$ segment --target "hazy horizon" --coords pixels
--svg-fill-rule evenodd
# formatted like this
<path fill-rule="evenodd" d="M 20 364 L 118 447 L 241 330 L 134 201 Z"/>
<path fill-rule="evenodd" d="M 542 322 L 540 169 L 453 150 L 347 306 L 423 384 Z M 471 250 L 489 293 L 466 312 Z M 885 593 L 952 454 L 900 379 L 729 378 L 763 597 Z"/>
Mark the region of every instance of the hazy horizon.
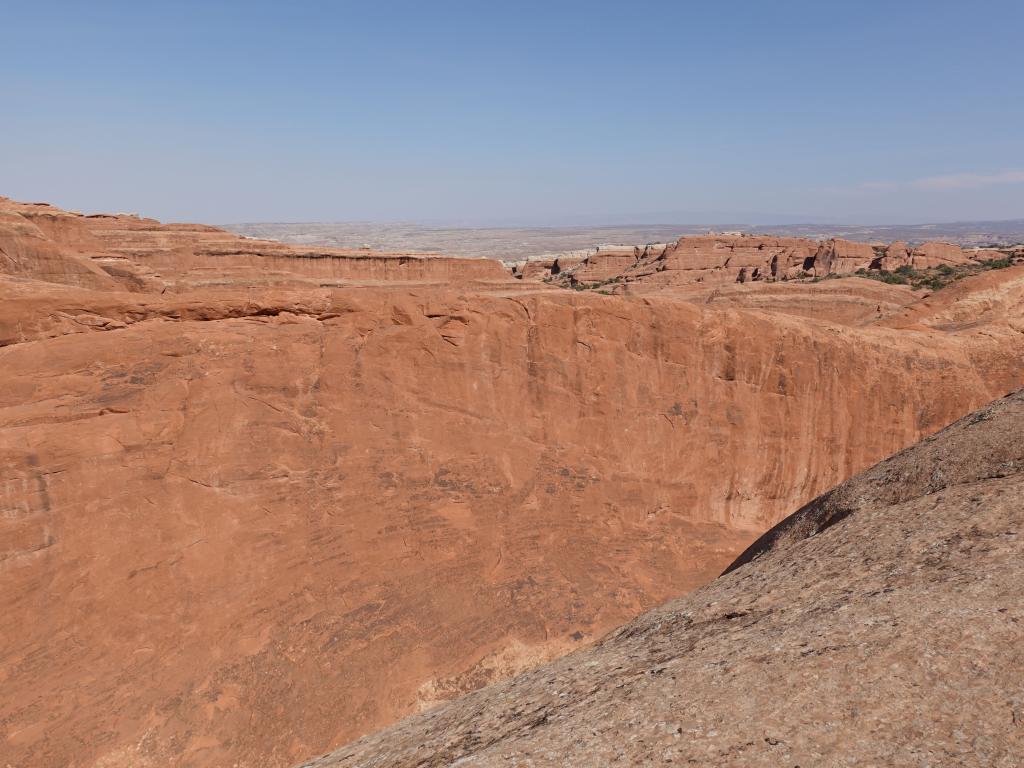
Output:
<path fill-rule="evenodd" d="M 624 224 L 936 223 L 1024 218 L 1024 72 L 1018 54 L 1024 4 L 1009 0 L 836 4 L 791 0 L 787 2 L 526 2 L 510 5 L 463 2 L 207 3 L 188 1 L 158 6 L 123 2 L 8 4 L 3 17 L 12 34 L 0 54 L 6 75 L 0 89 L 6 112 L 0 133 L 0 194 L 88 211 L 134 211 L 168 221 L 237 222 L 411 222 L 452 226 L 590 226 Z"/>
<path fill-rule="evenodd" d="M 1004 224 L 1024 221 L 1024 216 L 993 219 L 975 219 L 951 217 L 947 219 L 913 221 L 896 219 L 886 220 L 833 220 L 826 217 L 801 217 L 797 216 L 726 218 L 658 218 L 641 214 L 631 218 L 627 215 L 598 216 L 592 220 L 576 217 L 569 217 L 555 221 L 511 219 L 475 220 L 464 221 L 456 219 L 303 219 L 289 220 L 283 219 L 245 220 L 202 223 L 225 227 L 266 224 L 283 225 L 326 224 L 349 225 L 412 226 L 425 228 L 480 229 L 584 229 L 595 230 L 628 227 L 758 227 L 812 226 L 827 227 L 897 227 L 901 226 L 918 227 L 963 224 Z"/>

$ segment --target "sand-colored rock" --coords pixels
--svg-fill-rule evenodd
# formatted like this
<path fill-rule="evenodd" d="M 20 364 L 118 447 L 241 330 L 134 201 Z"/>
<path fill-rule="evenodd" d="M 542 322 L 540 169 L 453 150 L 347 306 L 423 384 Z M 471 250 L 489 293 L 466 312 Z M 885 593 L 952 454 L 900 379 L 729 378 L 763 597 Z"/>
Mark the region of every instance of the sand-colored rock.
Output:
<path fill-rule="evenodd" d="M 905 286 L 889 284 L 857 277 L 817 282 L 764 282 L 725 283 L 711 287 L 699 283 L 677 286 L 659 290 L 658 296 L 671 296 L 702 304 L 779 313 L 801 317 L 817 322 L 825 321 L 838 325 L 867 326 L 901 315 L 906 308 L 917 305 L 922 296 Z M 622 291 L 623 295 L 633 295 L 635 285 L 627 284 Z"/>
<path fill-rule="evenodd" d="M 550 276 L 557 259 L 532 259 L 517 264 L 513 275 L 517 278 L 528 280 L 540 280 Z"/>
<path fill-rule="evenodd" d="M 581 264 L 585 257 L 577 255 L 559 255 L 554 261 L 552 267 L 552 274 L 560 274 L 569 270 L 573 269 Z"/>
<path fill-rule="evenodd" d="M 816 275 L 835 274 L 850 274 L 862 269 L 868 269 L 878 257 L 872 245 L 865 243 L 854 242 L 841 239 L 831 239 L 820 246 L 815 258 L 814 271 Z"/>
<path fill-rule="evenodd" d="M 116 288 L 115 281 L 87 257 L 62 247 L 47 236 L 31 217 L 5 209 L 0 198 L 0 273 L 28 277 L 54 282 L 93 288 Z"/>
<path fill-rule="evenodd" d="M 579 283 L 590 283 L 603 282 L 618 276 L 624 271 L 635 266 L 640 255 L 639 250 L 636 246 L 612 246 L 599 247 L 572 271 L 572 281 Z"/>
<path fill-rule="evenodd" d="M 879 324 L 895 328 L 928 328 L 951 332 L 961 332 L 983 328 L 992 323 L 999 323 L 1024 334 L 1024 264 L 972 276 L 956 282 L 943 290 L 929 296 L 923 300 L 909 303 L 901 310 L 887 317 Z M 1015 352 L 1012 346 L 1008 351 Z"/>
<path fill-rule="evenodd" d="M 613 280 L 659 289 L 696 284 L 709 286 L 795 278 L 802 275 L 822 275 L 832 273 L 849 273 L 874 265 L 879 259 L 872 246 L 840 240 L 832 240 L 822 243 L 796 238 L 766 238 L 741 234 L 710 234 L 710 236 L 690 236 L 681 238 L 674 244 L 636 248 L 635 258 L 631 260 L 625 254 L 616 258 L 601 256 L 600 252 L 589 257 L 569 275 L 572 283 L 585 283 Z"/>
<path fill-rule="evenodd" d="M 827 488 L 1024 380 L 1024 347 L 1013 304 L 1024 277 L 1014 268 L 960 281 L 958 301 L 988 307 L 981 323 L 963 327 L 939 317 L 941 292 L 923 302 L 907 288 L 860 280 L 804 284 L 689 285 L 651 295 L 607 296 L 515 281 L 500 265 L 412 257 L 413 270 L 387 282 L 404 256 L 303 257 L 294 249 L 233 238 L 208 227 L 160 224 L 136 217 L 22 216 L 40 232 L 31 248 L 100 265 L 107 277 L 87 288 L 49 271 L 0 275 L 0 591 L 1 756 L 13 766 L 286 766 L 448 698 L 576 648 L 661 601 L 704 584 L 770 524 Z M 368 278 L 327 277 L 365 257 Z"/>
<path fill-rule="evenodd" d="M 683 285 L 693 283 L 719 284 L 738 281 L 741 273 L 754 279 L 795 274 L 805 267 L 814 255 L 816 244 L 810 241 L 793 238 L 765 238 L 750 236 L 715 235 L 683 237 L 673 244 L 646 252 L 632 270 L 622 276 L 624 280 L 649 283 L 660 286 Z"/>
<path fill-rule="evenodd" d="M 954 244 L 934 242 L 928 242 L 914 248 L 911 254 L 911 263 L 914 268 L 921 269 L 944 265 L 951 266 L 966 263 L 970 260 L 960 247 Z"/>
<path fill-rule="evenodd" d="M 1019 254 L 1015 253 L 1016 249 L 1006 249 L 1002 251 L 991 248 L 970 248 L 963 251 L 965 257 L 971 261 L 984 262 L 1003 259 L 1014 256 L 1024 256 L 1024 249 L 1021 249 Z"/>
<path fill-rule="evenodd" d="M 865 270 L 894 271 L 903 265 L 923 269 L 936 266 L 965 264 L 972 260 L 959 246 L 943 243 L 925 243 L 911 251 L 901 242 L 883 245 L 856 242 L 835 238 L 820 242 L 800 238 L 724 234 L 681 237 L 675 244 L 635 249 L 635 259 L 626 254 L 602 255 L 600 251 L 589 256 L 576 268 L 563 271 L 563 280 L 573 284 L 613 281 L 647 291 L 696 284 L 707 286 L 798 278 L 849 275 Z"/>
<path fill-rule="evenodd" d="M 879 268 L 883 270 L 893 272 L 902 267 L 912 266 L 912 262 L 909 250 L 906 243 L 897 241 L 890 244 L 884 249 L 884 254 L 879 263 Z"/>
<path fill-rule="evenodd" d="M 757 542 L 726 574 L 702 590 L 643 615 L 590 648 L 410 720 L 309 763 L 305 768 L 438 768 L 442 766 L 693 765 L 779 766 L 862 765 L 1013 767 L 1024 753 L 1024 614 L 1019 595 L 1024 576 L 1024 394 L 1018 393 L 979 411 L 813 501 Z"/>
<path fill-rule="evenodd" d="M 418 254 L 388 254 L 359 249 L 306 248 L 247 238 L 205 225 L 162 224 L 156 220 L 127 215 L 82 216 L 44 204 L 22 204 L 0 197 L 0 274 L 12 274 L 60 283 L 106 289 L 118 287 L 144 291 L 180 291 L 210 285 L 242 287 L 271 285 L 316 287 L 324 282 L 369 281 L 443 282 L 504 281 L 512 277 L 500 262 L 490 259 L 466 259 Z"/>
<path fill-rule="evenodd" d="M 513 267 L 513 277 L 529 281 L 544 281 L 580 266 L 591 253 L 585 255 L 573 252 L 546 257 L 535 258 L 515 263 Z"/>

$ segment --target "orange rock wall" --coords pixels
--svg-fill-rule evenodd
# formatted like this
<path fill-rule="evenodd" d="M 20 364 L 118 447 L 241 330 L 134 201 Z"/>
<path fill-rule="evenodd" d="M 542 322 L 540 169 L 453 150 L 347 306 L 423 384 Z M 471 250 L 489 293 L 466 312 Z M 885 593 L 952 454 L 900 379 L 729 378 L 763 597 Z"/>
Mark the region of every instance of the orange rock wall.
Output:
<path fill-rule="evenodd" d="M 88 296 L 71 289 L 47 302 L 3 302 L 3 338 L 36 328 L 39 336 L 0 348 L 0 537 L 5 587 L 0 612 L 9 761 L 22 765 L 224 764 L 285 765 L 394 720 L 428 702 L 464 691 L 587 641 L 645 608 L 708 580 L 754 535 L 819 491 L 1024 380 L 1024 356 L 1008 357 L 999 334 L 959 339 L 919 331 L 830 329 L 803 320 L 667 300 L 645 300 L 560 293 L 510 298 L 387 290 L 323 291 L 302 301 L 253 297 L 221 307 L 216 296 L 166 297 L 138 310 L 109 298 L 76 333 L 55 336 L 88 305 Z"/>
<path fill-rule="evenodd" d="M 211 228 L 120 216 L 88 217 L 8 202 L 0 206 L 0 634 L 0 766 L 286 766 L 420 709 L 584 644 L 648 607 L 705 583 L 772 522 L 835 483 L 1024 381 L 1023 267 L 991 271 L 920 301 L 909 289 L 861 280 L 686 287 L 654 296 L 607 296 L 511 282 L 497 263 L 330 251 L 305 259 L 303 249 L 237 238 Z M 790 270 L 810 252 L 795 242 L 717 252 L 709 270 L 754 269 L 765 257 Z M 658 248 L 604 257 L 680 266 L 653 274 L 686 274 L 684 255 Z M 366 279 L 329 280 L 354 264 Z"/>
<path fill-rule="evenodd" d="M 695 284 L 722 285 L 727 283 L 836 274 L 852 274 L 862 269 L 880 269 L 893 270 L 901 266 L 920 268 L 968 263 L 972 257 L 955 245 L 943 243 L 926 243 L 909 252 L 904 242 L 881 246 L 838 239 L 819 242 L 799 238 L 726 235 L 686 236 L 667 246 L 628 249 L 620 248 L 592 254 L 563 278 L 574 284 L 586 284 L 613 280 L 655 287 L 663 287 Z M 535 270 L 532 277 L 546 277 L 551 271 Z"/>

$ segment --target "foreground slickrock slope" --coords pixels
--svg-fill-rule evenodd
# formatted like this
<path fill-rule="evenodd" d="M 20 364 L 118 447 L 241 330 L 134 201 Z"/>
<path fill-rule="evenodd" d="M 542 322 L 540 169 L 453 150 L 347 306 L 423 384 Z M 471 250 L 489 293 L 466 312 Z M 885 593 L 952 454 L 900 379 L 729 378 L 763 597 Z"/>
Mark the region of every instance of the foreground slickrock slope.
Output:
<path fill-rule="evenodd" d="M 856 472 L 1024 382 L 1024 266 L 977 275 L 931 296 L 857 277 L 812 284 L 746 283 L 704 290 L 689 284 L 642 296 L 608 296 L 513 280 L 498 262 L 292 247 L 241 238 L 211 227 L 165 224 L 132 216 L 81 216 L 48 206 L 0 203 L 0 766 L 285 766 L 395 722 L 399 718 L 576 649 L 665 600 L 705 584 L 781 516 Z"/>
<path fill-rule="evenodd" d="M 1024 393 L 1018 392 L 970 415 L 936 435 L 879 464 L 805 506 L 756 543 L 721 578 L 694 593 L 649 612 L 587 649 L 409 720 L 306 765 L 310 768 L 356 767 L 696 765 L 707 766 L 1020 766 L 1024 751 L 1024 459 Z"/>

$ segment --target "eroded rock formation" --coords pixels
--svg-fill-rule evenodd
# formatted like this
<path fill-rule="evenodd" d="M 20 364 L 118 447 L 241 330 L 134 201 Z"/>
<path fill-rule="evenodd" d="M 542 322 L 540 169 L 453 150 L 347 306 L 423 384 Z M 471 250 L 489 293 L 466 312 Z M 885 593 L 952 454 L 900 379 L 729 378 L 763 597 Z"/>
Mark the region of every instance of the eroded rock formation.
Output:
<path fill-rule="evenodd" d="M 185 291 L 206 285 L 268 285 L 315 286 L 356 280 L 461 282 L 475 280 L 507 280 L 507 270 L 496 260 L 451 258 L 428 254 L 392 254 L 359 249 L 308 248 L 242 237 L 211 226 L 168 224 L 127 214 L 83 216 L 44 204 L 22 204 L 0 197 L 0 272 L 65 284 L 104 289 L 117 288 L 146 291 Z"/>
<path fill-rule="evenodd" d="M 866 466 L 1024 381 L 1020 303 L 1024 267 L 961 280 L 954 300 L 921 300 L 907 288 L 854 279 L 813 284 L 746 283 L 644 296 L 605 296 L 513 280 L 498 262 L 316 251 L 246 240 L 209 227 L 163 224 L 134 217 L 88 217 L 6 202 L 0 245 L 0 648 L 2 756 L 14 766 L 287 765 L 371 731 L 405 715 L 577 648 L 659 602 L 705 583 L 780 516 Z"/>
<path fill-rule="evenodd" d="M 901 267 L 920 269 L 964 264 L 980 259 L 1001 257 L 1001 252 L 964 251 L 958 246 L 945 243 L 925 243 L 911 250 L 901 241 L 886 246 L 835 239 L 820 242 L 799 238 L 740 235 L 683 236 L 675 243 L 643 246 L 605 246 L 590 254 L 573 268 L 552 269 L 553 260 L 537 264 L 515 276 L 530 279 L 551 279 L 557 275 L 559 282 L 572 285 L 618 282 L 645 289 L 671 287 L 696 283 L 713 285 L 854 274 L 861 270 L 895 271 Z"/>

